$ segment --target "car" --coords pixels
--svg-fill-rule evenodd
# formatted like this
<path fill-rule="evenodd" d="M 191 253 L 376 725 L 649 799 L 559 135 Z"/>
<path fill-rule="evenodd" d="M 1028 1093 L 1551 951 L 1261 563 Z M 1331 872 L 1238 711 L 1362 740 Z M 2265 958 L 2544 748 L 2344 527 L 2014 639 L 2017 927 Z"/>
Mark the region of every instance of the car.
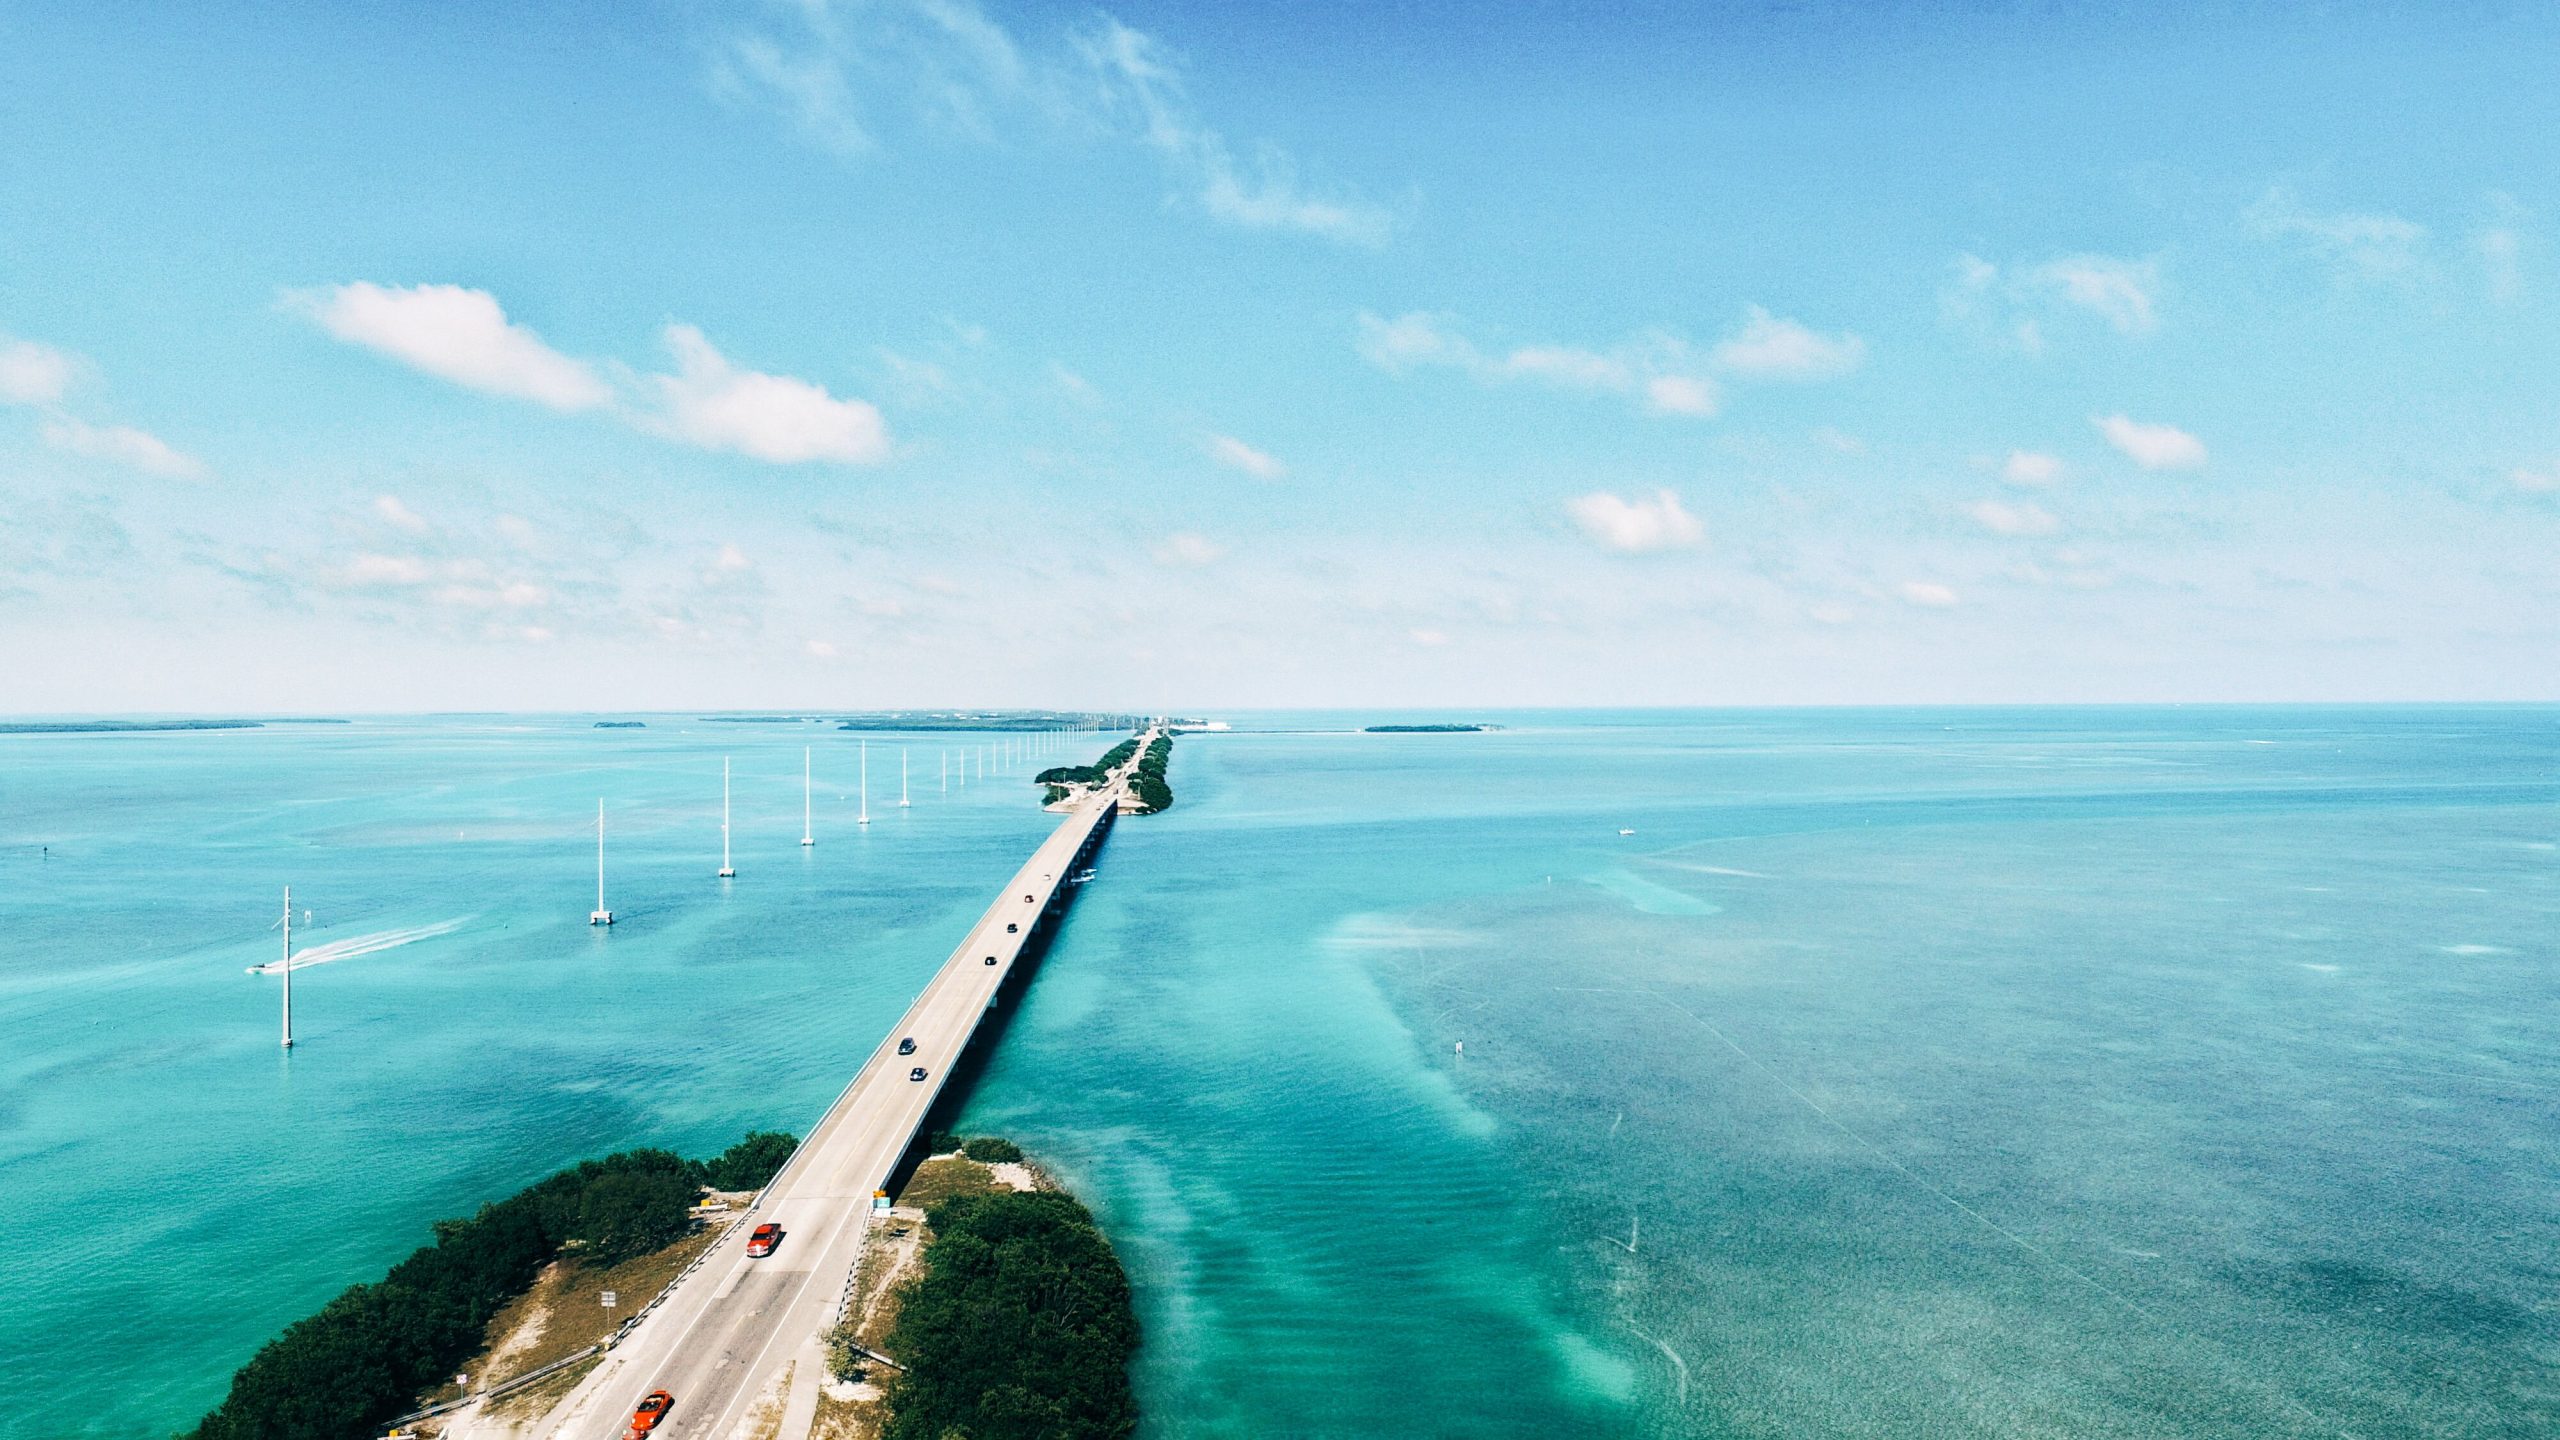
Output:
<path fill-rule="evenodd" d="M 1008 933 L 1019 933 L 1019 925 L 1009 921 L 1006 928 Z"/>
<path fill-rule="evenodd" d="M 772 1254 L 785 1233 L 777 1223 L 768 1222 L 758 1225 L 752 1232 L 746 1248 L 746 1254 L 752 1258 L 758 1258 Z"/>
<path fill-rule="evenodd" d="M 985 957 L 984 963 L 989 966 L 994 966 L 998 964 L 998 958 L 992 954 Z"/>
<path fill-rule="evenodd" d="M 914 1082 L 924 1081 L 927 1077 L 928 1073 L 925 1067 L 918 1066 L 911 1069 L 909 1079 Z"/>
<path fill-rule="evenodd" d="M 1024 896 L 1024 903 L 1034 903 L 1035 897 L 1029 893 Z"/>
<path fill-rule="evenodd" d="M 900 1040 L 896 1053 L 902 1056 L 914 1054 L 917 1048 L 915 1040 L 911 1037 L 905 1037 Z"/>
<path fill-rule="evenodd" d="M 628 1437 L 644 1436 L 655 1430 L 672 1406 L 672 1395 L 662 1389 L 650 1392 L 638 1405 L 632 1415 Z"/>

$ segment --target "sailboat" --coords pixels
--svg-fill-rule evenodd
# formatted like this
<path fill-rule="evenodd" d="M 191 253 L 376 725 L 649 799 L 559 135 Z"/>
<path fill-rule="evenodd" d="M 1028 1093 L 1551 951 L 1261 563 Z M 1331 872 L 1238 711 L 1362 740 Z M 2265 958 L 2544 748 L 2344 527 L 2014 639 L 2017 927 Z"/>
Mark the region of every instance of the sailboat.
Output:
<path fill-rule="evenodd" d="M 605 906 L 604 891 L 604 836 L 605 826 L 604 803 L 599 799 L 597 827 L 597 895 L 596 906 L 590 917 L 590 925 L 609 926 L 614 923 L 614 914 Z"/>
<path fill-rule="evenodd" d="M 724 756 L 723 819 L 721 827 L 723 843 L 723 862 L 717 874 L 720 879 L 734 878 L 736 872 L 731 862 L 730 837 L 730 761 Z"/>
<path fill-rule="evenodd" d="M 867 739 L 860 743 L 861 785 L 857 821 L 858 825 L 867 826 L 870 822 L 867 810 Z"/>
<path fill-rule="evenodd" d="M 901 798 L 899 802 L 899 808 L 911 808 L 909 777 L 908 751 L 902 747 L 901 754 Z"/>
<path fill-rule="evenodd" d="M 282 1024 L 282 1048 L 289 1050 L 295 1045 L 292 1026 L 292 996 L 291 987 L 292 951 L 291 943 L 292 915 L 289 884 L 284 889 L 282 925 L 283 931 L 283 946 L 280 968 L 283 979 Z"/>
<path fill-rule="evenodd" d="M 804 746 L 804 834 L 800 843 L 803 847 L 814 845 L 814 841 L 811 818 L 810 749 Z"/>

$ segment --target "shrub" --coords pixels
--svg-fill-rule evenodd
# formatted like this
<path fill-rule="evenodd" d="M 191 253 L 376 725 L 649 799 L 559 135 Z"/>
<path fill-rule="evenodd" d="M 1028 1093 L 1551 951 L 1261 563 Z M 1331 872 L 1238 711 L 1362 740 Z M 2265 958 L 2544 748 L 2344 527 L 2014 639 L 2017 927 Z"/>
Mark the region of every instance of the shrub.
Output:
<path fill-rule="evenodd" d="M 795 1143 L 790 1136 L 758 1131 L 712 1162 L 690 1162 L 666 1150 L 643 1149 L 580 1163 L 464 1218 L 435 1222 L 435 1243 L 417 1250 L 376 1283 L 350 1286 L 316 1313 L 290 1325 L 235 1373 L 226 1399 L 191 1431 L 192 1440 L 332 1440 L 373 1433 L 480 1348 L 489 1321 L 572 1239 L 587 1241 L 589 1255 L 604 1261 L 652 1249 L 683 1236 L 700 1175 L 721 1168 L 734 1175 L 788 1155 Z"/>
<path fill-rule="evenodd" d="M 761 1189 L 770 1182 L 797 1149 L 798 1139 L 785 1132 L 753 1131 L 718 1157 L 699 1165 L 699 1179 L 711 1188 L 726 1191 L 749 1191 Z"/>
<path fill-rule="evenodd" d="M 936 1440 L 956 1432 L 978 1440 L 1119 1440 L 1135 1431 L 1138 1413 L 1127 1370 L 1140 1338 L 1124 1272 L 1085 1208 L 1064 1193 L 1003 1193 L 944 1199 L 927 1213 L 934 1238 L 925 1255 L 925 1272 L 902 1293 L 892 1349 L 909 1368 L 893 1382 L 883 1440 Z"/>
<path fill-rule="evenodd" d="M 691 1176 L 660 1171 L 623 1171 L 603 1174 L 583 1190 L 574 1238 L 585 1242 L 588 1253 L 608 1265 L 659 1249 L 683 1237 L 691 1227 L 689 1210 L 699 1191 Z"/>
<path fill-rule="evenodd" d="M 961 1151 L 967 1158 L 984 1163 L 1020 1162 L 1023 1158 L 1023 1151 L 1015 1143 L 1000 1137 L 985 1136 L 969 1138 L 962 1144 Z"/>

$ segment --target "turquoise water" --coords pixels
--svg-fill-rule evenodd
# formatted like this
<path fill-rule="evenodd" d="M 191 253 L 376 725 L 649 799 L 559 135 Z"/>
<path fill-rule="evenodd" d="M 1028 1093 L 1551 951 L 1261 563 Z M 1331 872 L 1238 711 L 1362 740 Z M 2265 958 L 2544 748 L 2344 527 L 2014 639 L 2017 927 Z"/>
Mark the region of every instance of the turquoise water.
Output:
<path fill-rule="evenodd" d="M 1389 716 L 1253 716 L 1177 748 L 1175 811 L 1119 827 L 971 1105 L 971 1124 L 1023 1138 L 1093 1202 L 1131 1265 L 1148 1334 L 1141 1379 L 1151 1435 L 2524 1436 L 2560 1432 L 2559 1268 L 2560 711 L 2432 708 L 1531 714 L 1478 736 L 1324 734 Z M 258 1340 L 459 1212 L 578 1157 L 638 1142 L 707 1151 L 753 1124 L 805 1125 L 1047 823 L 1019 782 L 939 794 L 853 833 L 851 736 L 795 729 L 456 719 L 187 735 L 0 739 L 0 1176 L 22 1203 L 0 1212 L 0 1436 L 159 1435 L 193 1417 Z M 455 930 L 298 973 L 300 1050 L 276 1054 L 268 921 L 289 880 L 325 943 L 458 921 Z M 586 928 L 596 796 L 614 806 L 614 930 Z M 738 882 L 713 881 L 722 754 L 738 757 Z M 797 847 L 801 744 L 820 747 L 820 846 Z"/>

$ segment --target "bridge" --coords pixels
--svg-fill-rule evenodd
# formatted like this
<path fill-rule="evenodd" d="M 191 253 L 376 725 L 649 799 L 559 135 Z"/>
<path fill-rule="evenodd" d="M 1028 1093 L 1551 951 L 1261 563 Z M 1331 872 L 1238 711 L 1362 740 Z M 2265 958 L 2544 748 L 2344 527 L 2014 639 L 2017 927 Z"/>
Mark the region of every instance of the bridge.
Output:
<path fill-rule="evenodd" d="M 621 1440 L 636 1402 L 652 1390 L 668 1390 L 675 1404 L 656 1436 L 719 1440 L 741 1431 L 758 1403 L 784 1404 L 778 1379 L 791 1366 L 787 1410 L 805 1415 L 824 1376 L 823 1335 L 835 1322 L 865 1241 L 873 1193 L 886 1187 L 1022 955 L 1066 906 L 1072 880 L 1109 832 L 1150 728 L 1132 759 L 1081 798 L 996 898 L 750 1209 L 531 1433 L 546 1440 Z M 750 1260 L 743 1252 L 749 1231 L 766 1220 L 781 1225 L 785 1238 L 771 1257 Z M 906 1038 L 914 1040 L 913 1054 L 897 1053 Z"/>

